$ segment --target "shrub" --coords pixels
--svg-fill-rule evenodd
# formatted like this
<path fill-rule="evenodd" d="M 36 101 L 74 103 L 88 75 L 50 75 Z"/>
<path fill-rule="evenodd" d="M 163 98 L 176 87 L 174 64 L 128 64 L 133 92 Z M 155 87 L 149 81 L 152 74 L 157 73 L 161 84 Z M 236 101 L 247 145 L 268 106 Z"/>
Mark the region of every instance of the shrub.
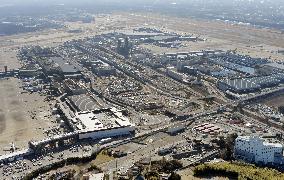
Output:
<path fill-rule="evenodd" d="M 275 179 L 284 179 L 284 174 L 281 173 L 273 169 L 265 168 L 260 168 L 253 165 L 237 163 L 220 162 L 222 163 L 203 164 L 196 166 L 194 170 L 193 171 L 195 176 L 202 176 L 207 174 L 208 175 L 225 176 L 232 177 L 240 179 L 267 179 L 271 180 Z"/>

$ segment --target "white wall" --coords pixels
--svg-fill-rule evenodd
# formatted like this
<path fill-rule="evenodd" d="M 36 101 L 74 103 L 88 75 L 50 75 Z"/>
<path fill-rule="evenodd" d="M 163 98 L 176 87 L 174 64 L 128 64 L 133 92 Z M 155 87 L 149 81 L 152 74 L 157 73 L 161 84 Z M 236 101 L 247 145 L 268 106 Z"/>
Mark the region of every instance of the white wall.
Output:
<path fill-rule="evenodd" d="M 235 149 L 240 151 L 244 151 L 249 153 L 254 154 L 255 158 L 255 162 L 262 162 L 266 164 L 269 163 L 274 163 L 274 154 L 277 153 L 282 153 L 282 147 L 278 147 L 272 146 L 271 145 L 267 146 L 263 144 L 263 140 L 258 138 L 252 138 L 248 140 L 241 139 L 237 139 L 235 145 Z"/>

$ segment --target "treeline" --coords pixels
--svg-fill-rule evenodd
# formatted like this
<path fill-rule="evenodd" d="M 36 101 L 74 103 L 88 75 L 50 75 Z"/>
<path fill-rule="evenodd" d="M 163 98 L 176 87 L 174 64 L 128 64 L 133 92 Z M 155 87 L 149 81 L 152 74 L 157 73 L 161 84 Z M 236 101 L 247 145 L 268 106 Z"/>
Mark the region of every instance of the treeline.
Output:
<path fill-rule="evenodd" d="M 44 166 L 38 169 L 33 171 L 27 175 L 22 179 L 26 180 L 31 180 L 39 176 L 40 175 L 56 169 L 61 168 L 67 165 L 71 165 L 81 163 L 86 163 L 90 162 L 97 157 L 97 156 L 99 152 L 94 152 L 91 156 L 83 157 L 71 157 L 58 162 L 56 162 L 50 165 L 46 166 Z"/>
<path fill-rule="evenodd" d="M 235 139 L 239 136 L 235 133 L 228 135 L 226 138 L 222 136 L 219 137 L 219 140 L 216 141 L 217 145 L 219 146 L 221 150 L 220 151 L 220 157 L 225 160 L 229 161 L 234 160 L 234 151 Z"/>
<path fill-rule="evenodd" d="M 203 164 L 196 166 L 194 170 L 193 171 L 195 176 L 199 177 L 208 175 L 213 176 L 211 175 L 216 176 L 229 177 L 229 178 L 242 180 L 253 179 L 251 180 L 258 179 L 277 180 L 284 179 L 284 174 L 283 174 L 276 170 L 267 168 L 260 168 L 253 165 L 241 163 L 240 163 L 218 162 L 220 163 L 209 163 Z"/>
<path fill-rule="evenodd" d="M 176 160 L 173 160 L 167 161 L 163 159 L 164 160 L 158 161 L 156 161 L 152 162 L 153 166 L 154 169 L 156 167 L 159 172 L 171 173 L 178 169 L 182 168 L 183 166 L 183 165 L 180 161 Z"/>
<path fill-rule="evenodd" d="M 11 35 L 15 34 L 22 33 L 32 32 L 37 30 L 36 27 L 25 27 L 22 25 L 15 24 L 9 23 L 0 23 L 0 35 Z"/>

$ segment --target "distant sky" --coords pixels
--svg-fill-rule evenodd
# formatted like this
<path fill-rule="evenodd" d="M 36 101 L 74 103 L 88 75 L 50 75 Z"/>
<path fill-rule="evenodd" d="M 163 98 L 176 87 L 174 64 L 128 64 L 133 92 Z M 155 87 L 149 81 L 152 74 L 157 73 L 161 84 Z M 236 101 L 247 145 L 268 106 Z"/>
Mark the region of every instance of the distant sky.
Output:
<path fill-rule="evenodd" d="M 0 0 L 0 5 L 11 4 L 26 4 L 36 3 L 51 4 L 66 3 L 66 4 L 70 3 L 74 3 L 78 4 L 83 3 L 105 2 L 106 3 L 110 2 L 129 3 L 135 4 L 136 3 L 162 3 L 175 3 L 198 2 L 209 2 L 207 1 L 215 2 L 213 1 L 219 2 L 223 2 L 230 3 L 237 2 L 246 3 L 248 2 L 253 3 L 257 3 L 261 2 L 266 3 L 277 3 L 282 2 L 284 5 L 284 0 Z"/>
<path fill-rule="evenodd" d="M 131 3 L 140 2 L 156 2 L 154 1 L 161 2 L 178 2 L 195 1 L 195 2 L 202 1 L 220 1 L 220 0 L 0 0 L 0 4 L 13 3 L 17 4 L 34 3 L 40 2 L 41 3 L 59 3 L 66 2 L 64 3 L 73 2 L 78 2 L 76 3 L 83 2 L 94 2 L 98 1 L 105 2 L 128 2 L 126 3 L 133 2 Z M 258 2 L 262 1 L 265 2 L 272 2 L 270 3 L 276 2 L 280 2 L 284 0 L 229 0 L 222 0 L 221 1 L 234 2 L 232 1 L 247 2 Z"/>
<path fill-rule="evenodd" d="M 213 3 L 220 4 L 220 3 L 228 5 L 245 4 L 252 4 L 275 5 L 283 5 L 284 7 L 284 0 L 0 0 L 0 7 L 11 5 L 27 5 L 25 6 L 34 5 L 42 5 L 40 6 L 49 5 L 63 4 L 68 5 L 79 5 L 83 6 L 86 4 L 98 4 L 114 5 L 118 5 L 116 4 L 122 5 L 124 4 L 129 6 L 136 5 L 149 5 L 170 4 L 180 4 L 189 5 L 193 3 L 195 4 L 199 4 L 208 5 Z"/>

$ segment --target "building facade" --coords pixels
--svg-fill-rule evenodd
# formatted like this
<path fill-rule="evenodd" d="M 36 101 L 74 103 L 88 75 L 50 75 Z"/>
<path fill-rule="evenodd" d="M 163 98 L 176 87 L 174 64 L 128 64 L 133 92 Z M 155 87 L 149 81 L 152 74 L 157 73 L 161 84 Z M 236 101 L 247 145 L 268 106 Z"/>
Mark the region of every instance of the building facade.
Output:
<path fill-rule="evenodd" d="M 245 161 L 247 162 L 251 162 L 261 164 L 268 164 L 272 165 L 277 164 L 283 164 L 283 147 L 281 144 L 277 143 L 271 143 L 267 142 L 263 139 L 258 137 L 243 136 L 239 136 L 235 141 L 234 156 L 236 159 L 240 159 Z"/>

